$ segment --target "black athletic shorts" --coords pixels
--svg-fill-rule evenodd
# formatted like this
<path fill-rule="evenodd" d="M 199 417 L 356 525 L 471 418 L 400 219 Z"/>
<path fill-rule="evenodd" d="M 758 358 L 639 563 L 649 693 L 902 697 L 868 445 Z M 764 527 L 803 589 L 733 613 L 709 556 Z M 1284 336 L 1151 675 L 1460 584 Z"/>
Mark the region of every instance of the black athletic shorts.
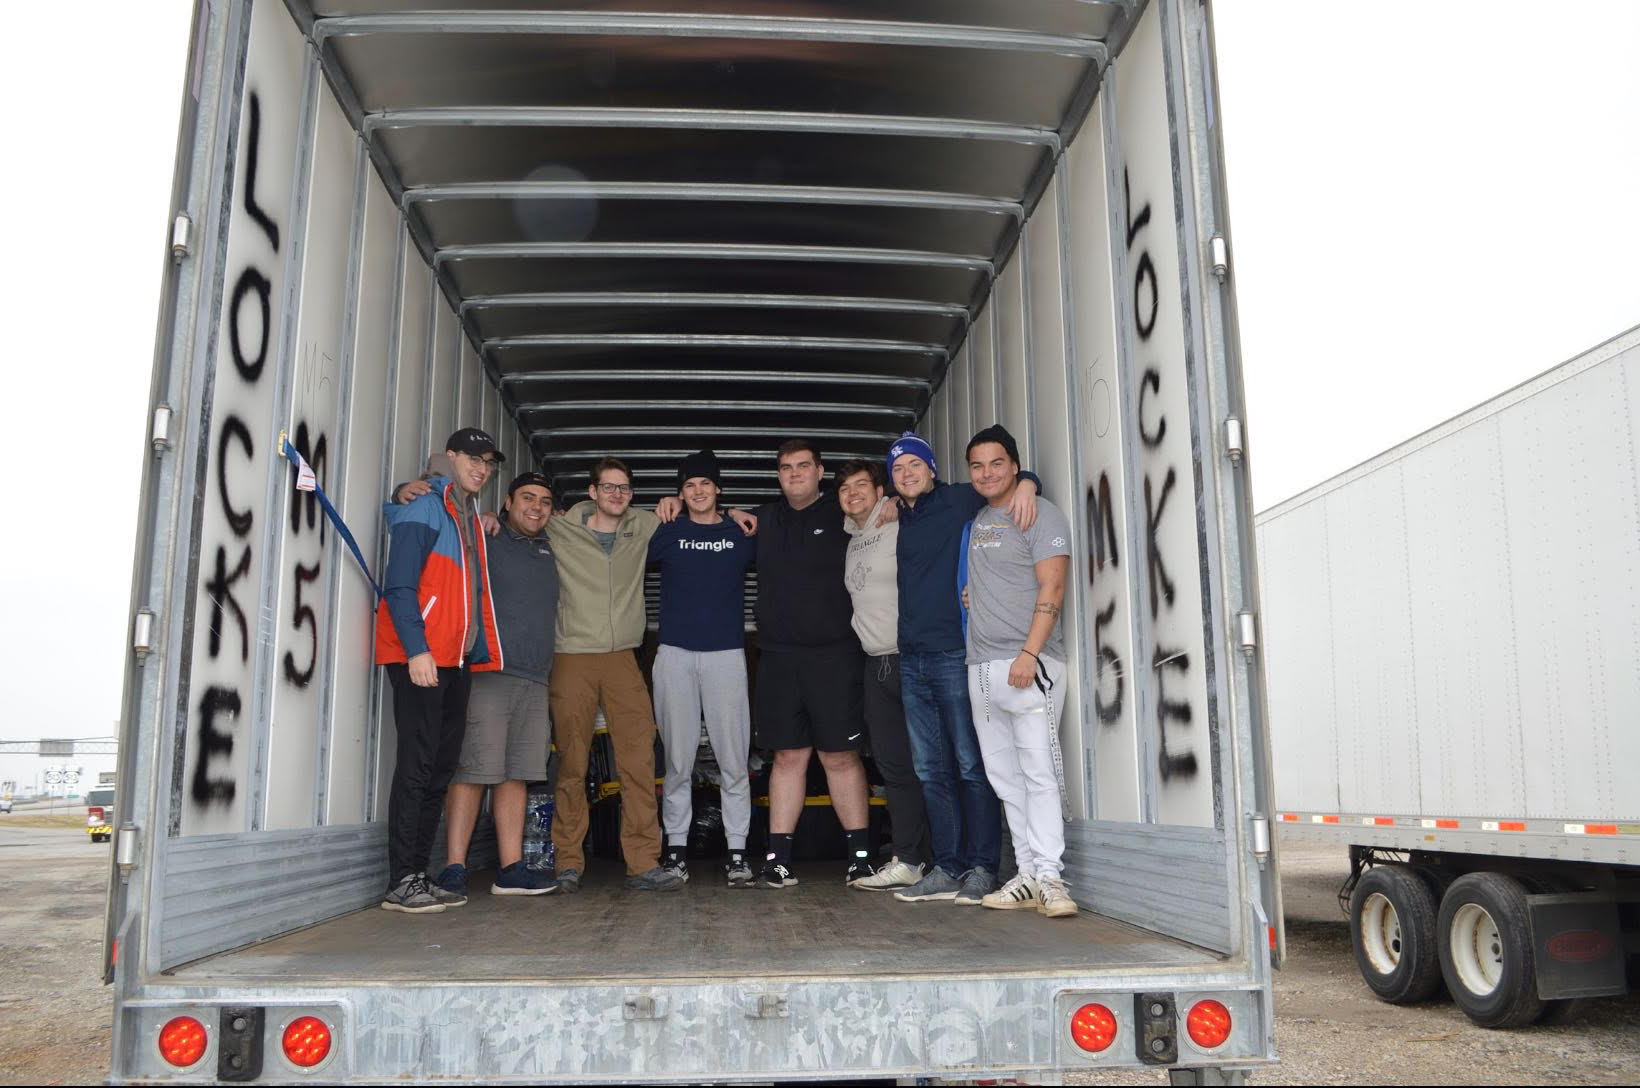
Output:
<path fill-rule="evenodd" d="M 759 748 L 780 750 L 812 747 L 821 751 L 852 751 L 860 747 L 865 729 L 862 711 L 862 654 L 856 650 L 796 651 L 792 652 L 762 652 L 759 659 L 754 713 L 756 741 Z"/>

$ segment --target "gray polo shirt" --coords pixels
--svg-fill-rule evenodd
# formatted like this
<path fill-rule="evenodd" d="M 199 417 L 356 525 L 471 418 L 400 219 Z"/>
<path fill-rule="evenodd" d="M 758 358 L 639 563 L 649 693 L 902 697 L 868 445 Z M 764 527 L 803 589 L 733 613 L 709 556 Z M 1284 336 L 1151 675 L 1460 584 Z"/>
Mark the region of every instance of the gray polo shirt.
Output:
<path fill-rule="evenodd" d="M 1038 498 L 1037 519 L 1029 531 L 1021 532 L 1005 509 L 987 505 L 973 519 L 967 554 L 970 608 L 968 617 L 966 661 L 971 664 L 1016 658 L 1024 647 L 1033 620 L 1038 588 L 1034 563 L 1056 556 L 1070 555 L 1071 532 L 1067 517 L 1054 503 Z M 1065 650 L 1061 625 L 1057 621 L 1041 652 L 1063 662 Z"/>

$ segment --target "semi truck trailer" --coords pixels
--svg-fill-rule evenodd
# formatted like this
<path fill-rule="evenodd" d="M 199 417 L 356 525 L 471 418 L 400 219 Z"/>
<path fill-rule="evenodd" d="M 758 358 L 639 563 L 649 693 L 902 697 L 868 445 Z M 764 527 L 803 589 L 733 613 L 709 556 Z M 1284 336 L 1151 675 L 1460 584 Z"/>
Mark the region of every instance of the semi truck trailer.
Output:
<path fill-rule="evenodd" d="M 1511 1027 L 1568 1016 L 1582 998 L 1626 993 L 1640 969 L 1640 701 L 1640 475 L 1640 329 L 1636 327 L 1258 516 L 1279 838 L 1347 845 L 1353 866 L 1343 892 L 1357 964 L 1371 990 L 1391 1003 L 1427 1000 L 1444 988 L 1471 1019 L 1484 1026 Z"/>
<path fill-rule="evenodd" d="M 1231 1079 L 1275 1059 L 1270 983 L 1282 946 L 1262 691 L 1253 529 L 1209 4 L 1188 0 L 736 3 L 408 4 L 385 0 L 200 0 L 193 26 L 166 246 L 134 562 L 105 966 L 115 994 L 114 1081 L 769 1081 L 812 1078 L 1043 1077 L 1110 1067 L 1168 1068 L 1184 1081 Z M 901 903 L 817 877 L 781 894 L 693 885 L 665 898 L 626 893 L 594 865 L 579 896 L 476 897 L 458 911 L 418 918 L 376 910 L 386 882 L 384 813 L 395 725 L 371 651 L 375 591 L 283 448 L 298 452 L 375 572 L 386 560 L 380 505 L 460 425 L 495 434 L 510 468 L 539 466 L 573 494 L 595 457 L 612 452 L 634 465 L 641 504 L 668 493 L 679 457 L 714 446 L 733 500 L 774 497 L 775 446 L 794 434 L 819 442 L 826 462 L 877 457 L 907 427 L 928 436 L 946 473 L 962 481 L 967 436 L 1000 420 L 1076 526 L 1066 613 L 1071 679 L 1061 715 L 1070 880 L 1083 909 L 1073 920 Z"/>

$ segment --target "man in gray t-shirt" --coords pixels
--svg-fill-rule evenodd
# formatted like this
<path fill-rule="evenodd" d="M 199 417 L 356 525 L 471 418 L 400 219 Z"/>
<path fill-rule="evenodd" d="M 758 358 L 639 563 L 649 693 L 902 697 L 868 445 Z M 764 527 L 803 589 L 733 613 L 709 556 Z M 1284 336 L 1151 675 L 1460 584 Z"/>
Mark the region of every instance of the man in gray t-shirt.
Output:
<path fill-rule="evenodd" d="M 1036 523 L 1021 531 L 1006 512 L 1018 483 L 1018 451 L 1012 436 L 999 425 L 976 433 L 967 450 L 971 483 L 988 504 L 971 522 L 966 548 L 967 656 L 970 698 L 987 777 L 1002 804 L 1016 855 L 1018 875 L 981 901 L 993 909 L 1034 909 L 1050 917 L 1070 917 L 1078 912 L 1062 878 L 1064 843 L 1061 760 L 1057 734 L 1057 706 L 1063 692 L 1065 651 L 1059 620 L 1069 566 L 1071 533 L 1067 518 L 1056 505 L 1038 498 Z"/>

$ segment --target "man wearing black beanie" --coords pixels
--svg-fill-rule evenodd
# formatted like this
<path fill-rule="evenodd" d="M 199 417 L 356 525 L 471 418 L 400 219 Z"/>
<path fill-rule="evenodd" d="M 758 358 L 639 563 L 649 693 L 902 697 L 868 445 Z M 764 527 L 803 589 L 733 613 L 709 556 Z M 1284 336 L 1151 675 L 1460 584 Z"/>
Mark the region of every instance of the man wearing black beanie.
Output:
<path fill-rule="evenodd" d="M 677 480 L 686 516 L 661 525 L 648 542 L 648 564 L 660 570 L 658 651 L 652 670 L 655 715 L 665 751 L 666 766 L 662 810 L 665 845 L 661 866 L 687 881 L 685 850 L 692 818 L 692 782 L 703 719 L 721 775 L 720 794 L 729 858 L 724 875 L 731 887 L 749 886 L 755 877 L 744 856 L 751 812 L 748 764 L 751 731 L 745 651 L 744 580 L 755 553 L 754 542 L 720 511 L 721 481 L 715 452 L 703 449 L 683 459 Z"/>

